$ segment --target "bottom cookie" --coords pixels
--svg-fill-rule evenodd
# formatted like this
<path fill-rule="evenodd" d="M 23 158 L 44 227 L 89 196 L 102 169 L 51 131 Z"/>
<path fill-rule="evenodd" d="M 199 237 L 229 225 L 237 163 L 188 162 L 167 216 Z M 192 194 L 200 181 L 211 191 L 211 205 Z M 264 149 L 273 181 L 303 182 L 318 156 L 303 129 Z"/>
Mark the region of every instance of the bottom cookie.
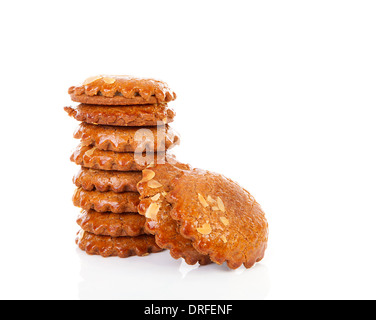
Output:
<path fill-rule="evenodd" d="M 108 236 L 95 235 L 85 231 L 81 230 L 77 233 L 76 242 L 80 249 L 91 255 L 101 255 L 102 257 L 117 256 L 121 258 L 124 258 L 137 255 L 138 256 L 144 256 L 153 253 L 161 252 L 163 250 L 156 245 L 154 236 L 148 235 L 143 235 L 135 237 L 119 237 L 115 238 Z"/>

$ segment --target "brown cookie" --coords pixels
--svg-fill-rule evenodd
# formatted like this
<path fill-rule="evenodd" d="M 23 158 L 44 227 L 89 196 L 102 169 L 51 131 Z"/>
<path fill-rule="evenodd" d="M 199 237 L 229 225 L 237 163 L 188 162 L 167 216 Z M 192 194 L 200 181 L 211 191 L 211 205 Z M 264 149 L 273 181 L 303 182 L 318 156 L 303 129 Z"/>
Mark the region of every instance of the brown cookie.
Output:
<path fill-rule="evenodd" d="M 138 189 L 141 194 L 139 209 L 140 214 L 145 212 L 145 216 L 152 221 L 147 221 L 147 225 L 158 226 L 161 206 L 159 205 L 161 200 L 165 201 L 172 207 L 168 214 L 177 224 L 179 233 L 186 239 L 190 240 L 194 248 L 201 254 L 209 257 L 214 263 L 221 264 L 226 262 L 230 268 L 235 269 L 243 265 L 248 268 L 263 258 L 268 238 L 268 225 L 261 207 L 248 192 L 231 180 L 221 175 L 198 169 L 190 169 L 168 165 L 158 165 L 143 172 L 146 176 L 138 185 Z M 160 196 L 149 204 L 145 202 L 145 198 L 156 192 L 160 192 Z M 167 180 L 162 179 L 166 174 L 171 177 Z M 147 181 L 151 176 L 153 183 Z M 166 232 L 162 228 L 159 232 Z"/>
<path fill-rule="evenodd" d="M 126 171 L 140 171 L 146 168 L 152 163 L 163 163 L 167 161 L 172 162 L 174 158 L 174 156 L 163 153 L 142 154 L 128 153 L 121 153 L 110 151 L 106 151 L 100 150 L 94 147 L 79 145 L 70 157 L 71 161 L 79 165 L 89 168 L 105 170 Z"/>
<path fill-rule="evenodd" d="M 153 152 L 164 151 L 180 143 L 179 137 L 173 129 L 167 125 L 162 126 L 144 127 L 121 127 L 96 125 L 85 123 L 81 123 L 74 134 L 74 138 L 81 139 L 81 145 L 88 146 L 94 146 L 101 150 L 106 150 L 118 152 L 145 152 L 148 150 L 152 150 Z"/>
<path fill-rule="evenodd" d="M 118 105 L 150 104 L 168 102 L 176 99 L 176 94 L 170 89 L 166 83 L 159 80 L 144 78 L 137 78 L 132 76 L 126 75 L 121 76 L 117 75 L 99 75 L 87 79 L 79 86 L 73 86 L 69 88 L 68 93 L 70 94 L 73 101 L 89 104 Z"/>
<path fill-rule="evenodd" d="M 156 104 L 149 105 L 131 106 L 122 107 L 80 104 L 76 107 L 64 107 L 64 109 L 68 114 L 70 116 L 79 121 L 95 124 L 118 126 L 155 126 L 161 123 L 171 123 L 175 116 L 175 112 L 165 104 L 156 105 Z"/>
<path fill-rule="evenodd" d="M 92 209 L 98 212 L 111 212 L 115 213 L 134 212 L 138 212 L 137 207 L 139 203 L 139 194 L 136 192 L 132 192 L 116 193 L 111 191 L 105 192 L 92 191 L 88 191 L 78 188 L 75 192 L 73 196 L 73 204 L 76 206 L 88 211 Z"/>
<path fill-rule="evenodd" d="M 103 213 L 92 210 L 86 211 L 87 210 L 82 210 L 76 221 L 79 226 L 85 231 L 99 235 L 107 235 L 113 237 L 131 236 L 133 237 L 148 233 L 145 229 L 145 217 L 144 217 L 137 213 L 111 213 L 107 212 Z"/>
<path fill-rule="evenodd" d="M 145 256 L 151 253 L 161 252 L 163 250 L 157 246 L 155 242 L 154 236 L 148 235 L 142 235 L 135 237 L 115 237 L 96 235 L 90 233 L 82 230 L 77 233 L 76 242 L 80 249 L 91 255 L 101 255 L 102 257 L 117 256 L 121 258 L 124 258 L 137 255 L 138 256 Z"/>
<path fill-rule="evenodd" d="M 268 225 L 261 207 L 247 191 L 231 180 L 221 175 L 198 169 L 194 169 L 188 173 L 184 173 L 178 180 L 174 181 L 172 190 L 167 197 L 173 208 L 170 213 L 171 217 L 180 224 L 180 233 L 186 238 L 190 239 L 196 250 L 203 254 L 209 255 L 212 261 L 218 264 L 226 262 L 230 268 L 235 269 L 243 264 L 248 269 L 263 258 L 266 249 L 268 237 Z"/>
<path fill-rule="evenodd" d="M 192 245 L 191 241 L 183 237 L 180 233 L 178 223 L 170 217 L 171 205 L 167 202 L 165 197 L 170 190 L 168 185 L 181 174 L 181 170 L 175 170 L 175 167 L 167 164 L 154 174 L 153 168 L 147 169 L 143 171 L 143 178 L 137 186 L 141 194 L 139 209 L 139 213 L 146 217 L 146 223 L 145 227 L 150 233 L 155 235 L 156 243 L 162 248 L 169 249 L 172 257 L 176 259 L 184 258 L 187 264 L 193 265 L 198 262 L 202 265 L 211 264 L 209 256 L 200 254 Z M 179 164 L 176 165 L 178 169 L 187 170 L 191 168 L 187 165 Z"/>
<path fill-rule="evenodd" d="M 117 193 L 126 192 L 137 192 L 137 184 L 142 178 L 142 172 L 140 171 L 129 172 L 115 171 L 98 170 L 81 167 L 78 173 L 73 177 L 73 182 L 76 186 L 88 191 L 96 190 L 102 192 L 112 191 Z"/>

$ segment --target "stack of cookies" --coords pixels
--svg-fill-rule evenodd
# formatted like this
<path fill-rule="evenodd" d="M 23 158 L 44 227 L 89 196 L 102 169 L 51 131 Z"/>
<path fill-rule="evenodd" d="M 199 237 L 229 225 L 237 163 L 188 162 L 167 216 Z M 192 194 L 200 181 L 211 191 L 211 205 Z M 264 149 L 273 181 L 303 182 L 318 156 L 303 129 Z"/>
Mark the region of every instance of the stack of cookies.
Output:
<path fill-rule="evenodd" d="M 137 184 L 142 178 L 142 170 L 172 158 L 166 151 L 179 143 L 179 137 L 168 124 L 174 120 L 175 112 L 166 104 L 177 97 L 164 82 L 152 79 L 144 79 L 127 76 L 96 76 L 86 80 L 80 85 L 69 88 L 70 99 L 81 104 L 74 107 L 64 107 L 65 111 L 72 117 L 81 122 L 73 136 L 81 142 L 71 156 L 71 160 L 81 167 L 73 180 L 77 188 L 73 197 L 74 205 L 83 208 L 76 221 L 81 228 L 77 235 L 76 242 L 80 248 L 90 254 L 98 254 L 105 257 L 110 256 L 128 257 L 134 255 L 142 256 L 163 250 L 155 243 L 155 238 L 145 227 L 146 218 L 138 213 L 138 208 L 140 195 L 137 190 Z"/>

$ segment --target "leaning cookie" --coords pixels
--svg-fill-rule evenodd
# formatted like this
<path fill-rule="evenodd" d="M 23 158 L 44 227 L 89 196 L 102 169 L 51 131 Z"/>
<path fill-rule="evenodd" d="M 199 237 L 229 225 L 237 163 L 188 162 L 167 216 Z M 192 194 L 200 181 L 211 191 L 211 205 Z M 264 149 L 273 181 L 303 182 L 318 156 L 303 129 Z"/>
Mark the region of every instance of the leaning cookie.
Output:
<path fill-rule="evenodd" d="M 131 192 L 117 193 L 111 191 L 105 192 L 92 191 L 88 191 L 78 188 L 74 193 L 72 200 L 74 205 L 88 211 L 92 209 L 98 212 L 110 212 L 117 213 L 134 212 L 138 212 L 137 207 L 139 203 L 139 194 L 135 192 Z"/>
<path fill-rule="evenodd" d="M 174 110 L 165 104 L 139 105 L 141 106 L 105 106 L 81 104 L 76 107 L 64 107 L 64 110 L 72 117 L 78 121 L 82 121 L 87 123 L 116 126 L 155 126 L 161 123 L 170 123 L 174 120 L 175 114 Z"/>
<path fill-rule="evenodd" d="M 128 192 L 137 192 L 137 184 L 142 178 L 142 171 L 132 171 L 126 172 L 120 171 L 100 170 L 92 169 L 81 167 L 77 174 L 73 177 L 73 182 L 76 186 L 88 191 L 96 190 L 102 192 L 112 191 L 117 193 Z"/>
<path fill-rule="evenodd" d="M 86 211 L 87 210 L 82 210 L 76 221 L 79 226 L 85 231 L 99 235 L 107 235 L 113 237 L 131 236 L 133 237 L 149 233 L 145 229 L 145 217 L 144 217 L 137 213 L 119 213 L 105 212 L 103 213 L 92 210 Z"/>
<path fill-rule="evenodd" d="M 167 196 L 167 201 L 172 204 L 171 216 L 180 226 L 180 233 L 186 238 L 191 240 L 194 248 L 202 254 L 209 255 L 211 260 L 219 265 L 226 262 L 230 269 L 235 269 L 243 265 L 248 269 L 262 259 L 267 246 L 268 236 L 268 224 L 263 211 L 260 206 L 250 194 L 236 183 L 222 175 L 203 170 L 195 169 L 182 175 L 179 179 L 174 181 L 171 191 Z"/>
<path fill-rule="evenodd" d="M 127 75 L 101 75 L 87 78 L 81 85 L 70 87 L 68 91 L 73 101 L 89 104 L 110 105 L 125 105 L 163 103 L 171 101 L 176 99 L 176 95 L 168 86 L 165 82 L 158 80 L 147 78 L 138 78 Z"/>
<path fill-rule="evenodd" d="M 172 257 L 175 259 L 183 258 L 187 264 L 193 265 L 198 262 L 202 265 L 206 265 L 211 263 L 209 256 L 199 253 L 192 245 L 191 241 L 183 237 L 179 232 L 179 225 L 170 217 L 171 205 L 167 202 L 165 197 L 170 190 L 169 187 L 173 180 L 177 178 L 182 172 L 181 170 L 190 170 L 190 166 L 179 163 L 174 166 L 167 164 L 163 166 L 158 166 L 159 170 L 153 171 L 153 168 L 143 170 L 143 178 L 138 185 L 138 189 L 141 194 L 139 208 L 139 213 L 147 218 L 145 227 L 151 234 L 155 235 L 156 242 L 161 248 L 168 249 Z"/>
<path fill-rule="evenodd" d="M 180 143 L 180 139 L 177 133 L 168 125 L 148 127 L 121 127 L 96 125 L 85 123 L 81 123 L 74 133 L 74 138 L 81 140 L 81 145 L 86 146 L 93 146 L 101 150 L 119 152 L 144 152 L 147 150 L 151 150 L 155 152 L 168 150 Z"/>
<path fill-rule="evenodd" d="M 155 253 L 163 251 L 155 242 L 154 236 L 146 235 L 142 235 L 135 237 L 115 237 L 96 235 L 90 233 L 83 230 L 80 230 L 77 234 L 76 239 L 76 243 L 80 249 L 91 255 L 100 255 L 103 257 L 117 256 L 121 258 L 124 258 L 137 255 L 138 256 L 145 256 L 151 253 Z"/>
<path fill-rule="evenodd" d="M 152 221 L 146 223 L 158 226 L 160 225 L 161 207 L 165 208 L 164 200 L 172 208 L 167 212 L 176 224 L 176 230 L 184 239 L 188 239 L 196 251 L 218 264 L 226 263 L 230 268 L 235 269 L 243 265 L 249 268 L 262 259 L 267 246 L 268 234 L 268 225 L 261 207 L 247 191 L 231 180 L 221 175 L 203 170 L 186 168 L 167 164 L 146 169 L 143 173 L 144 178 L 138 185 L 138 189 L 141 195 L 139 209 L 140 214 L 145 212 L 145 216 Z M 169 234 L 163 229 L 159 229 L 165 237 Z M 170 177 L 166 180 L 162 179 L 166 175 Z M 152 194 L 159 194 L 157 197 Z"/>

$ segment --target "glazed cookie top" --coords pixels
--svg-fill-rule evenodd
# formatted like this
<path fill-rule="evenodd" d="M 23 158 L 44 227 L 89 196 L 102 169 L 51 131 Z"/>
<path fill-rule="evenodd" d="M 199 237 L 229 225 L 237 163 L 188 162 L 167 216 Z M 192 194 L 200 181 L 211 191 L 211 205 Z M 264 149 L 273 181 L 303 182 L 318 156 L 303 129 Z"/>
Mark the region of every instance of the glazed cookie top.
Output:
<path fill-rule="evenodd" d="M 222 175 L 199 169 L 195 169 L 184 173 L 174 184 L 173 189 L 167 196 L 167 200 L 172 204 L 173 210 L 169 213 L 173 219 L 179 222 L 181 235 L 192 240 L 193 245 L 200 253 L 209 255 L 212 261 L 218 264 L 226 262 L 230 268 L 235 269 L 243 264 L 248 269 L 263 258 L 268 239 L 268 224 L 263 211 L 252 195 L 236 183 Z"/>
<path fill-rule="evenodd" d="M 168 86 L 165 82 L 158 80 L 147 78 L 139 78 L 127 75 L 98 75 L 86 79 L 81 85 L 70 87 L 68 91 L 73 101 L 90 104 L 113 105 L 149 104 L 169 102 L 176 99 L 176 95 Z"/>

